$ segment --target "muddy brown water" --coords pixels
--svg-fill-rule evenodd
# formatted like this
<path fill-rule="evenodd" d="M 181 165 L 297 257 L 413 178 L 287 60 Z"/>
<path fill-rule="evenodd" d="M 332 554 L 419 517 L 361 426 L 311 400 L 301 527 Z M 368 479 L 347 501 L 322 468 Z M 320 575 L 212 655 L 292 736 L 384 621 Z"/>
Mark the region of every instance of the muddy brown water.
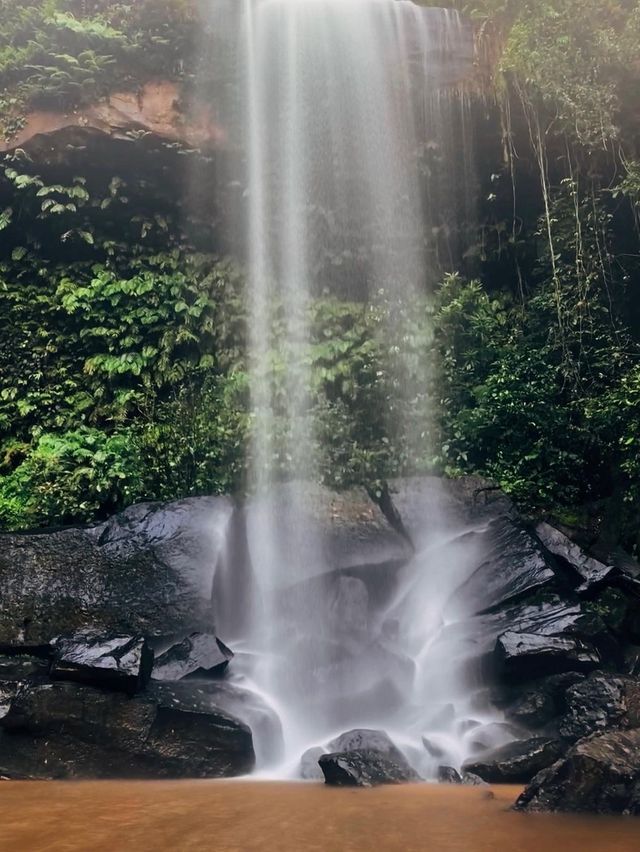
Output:
<path fill-rule="evenodd" d="M 14 852 L 165 852 L 243 852 L 247 850 L 268 850 L 272 852 L 359 852 L 363 850 L 410 852 L 609 852 L 640 852 L 640 818 L 519 814 L 509 810 L 519 788 L 495 786 L 492 800 L 483 789 L 420 785 L 359 790 L 331 789 L 319 784 L 248 782 L 185 781 L 181 782 L 5 782 L 0 785 L 0 849 Z"/>

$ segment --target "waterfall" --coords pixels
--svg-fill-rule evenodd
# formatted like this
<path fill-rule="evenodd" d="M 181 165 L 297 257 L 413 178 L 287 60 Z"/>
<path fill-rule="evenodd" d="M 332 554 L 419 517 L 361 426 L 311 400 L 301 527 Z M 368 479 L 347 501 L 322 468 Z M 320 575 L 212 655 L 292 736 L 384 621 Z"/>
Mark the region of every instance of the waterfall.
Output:
<path fill-rule="evenodd" d="M 472 173 L 465 151 L 465 98 L 440 93 L 444 84 L 456 83 L 456 64 L 471 53 L 469 29 L 456 12 L 421 8 L 408 0 L 245 0 L 240 21 L 238 139 L 246 158 L 246 252 L 248 267 L 249 357 L 253 422 L 250 470 L 253 496 L 246 515 L 251 580 L 248 623 L 233 647 L 241 647 L 234 669 L 280 713 L 285 737 L 284 766 L 294 767 L 303 751 L 352 726 L 380 725 L 395 733 L 427 776 L 438 760 L 422 746 L 421 737 L 431 735 L 430 748 L 459 764 L 465 755 L 463 736 L 473 702 L 465 673 L 465 634 L 451 627 L 464 621 L 465 610 L 447 602 L 474 566 L 471 541 L 451 526 L 437 499 L 429 500 L 429 522 L 416 542 L 416 553 L 388 586 L 392 591 L 371 610 L 367 583 L 356 576 L 336 576 L 317 518 L 326 509 L 326 495 L 310 483 L 318 482 L 317 429 L 310 411 L 310 307 L 315 297 L 325 295 L 381 305 L 398 391 L 386 414 L 388 433 L 404 441 L 409 456 L 426 455 L 429 426 L 421 401 L 429 379 L 429 363 L 418 363 L 405 344 L 413 301 L 425 293 L 459 251 L 454 227 L 472 216 Z"/>

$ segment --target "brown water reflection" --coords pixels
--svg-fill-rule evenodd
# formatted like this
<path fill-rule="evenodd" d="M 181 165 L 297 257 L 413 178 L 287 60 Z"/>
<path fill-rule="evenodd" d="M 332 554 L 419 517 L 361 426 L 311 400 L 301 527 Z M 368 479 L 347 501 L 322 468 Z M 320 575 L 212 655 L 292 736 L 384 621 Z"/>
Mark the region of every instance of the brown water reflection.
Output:
<path fill-rule="evenodd" d="M 272 852 L 348 852 L 366 850 L 408 852 L 570 852 L 640 852 L 640 821 L 632 818 L 599 818 L 516 814 L 507 810 L 518 792 L 516 788 L 495 788 L 496 799 L 489 799 L 481 789 L 423 785 L 369 790 L 335 790 L 320 785 L 255 782 L 5 782 L 0 785 L 0 849 L 15 852 L 120 852 L 152 850 L 156 852 L 240 852 L 246 850 L 268 850 Z"/>

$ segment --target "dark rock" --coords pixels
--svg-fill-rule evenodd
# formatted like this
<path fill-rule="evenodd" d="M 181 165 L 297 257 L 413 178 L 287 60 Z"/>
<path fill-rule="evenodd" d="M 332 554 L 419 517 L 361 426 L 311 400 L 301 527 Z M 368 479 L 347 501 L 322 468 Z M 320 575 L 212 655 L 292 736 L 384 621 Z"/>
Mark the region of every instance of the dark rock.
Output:
<path fill-rule="evenodd" d="M 327 752 L 321 747 L 313 747 L 304 752 L 301 758 L 299 774 L 303 780 L 324 780 L 324 775 L 318 761 Z"/>
<path fill-rule="evenodd" d="M 528 679 L 547 674 L 569 671 L 589 671 L 598 667 L 601 662 L 601 656 L 598 650 L 588 642 L 568 636 L 547 636 L 530 633 L 506 632 L 497 639 L 495 654 L 499 669 L 507 677 L 515 679 Z"/>
<path fill-rule="evenodd" d="M 561 742 L 542 737 L 538 737 L 522 742 L 510 743 L 484 755 L 479 759 L 468 761 L 463 766 L 464 771 L 478 776 L 485 781 L 493 783 L 525 783 L 531 780 L 536 774 L 556 761 L 563 751 L 563 747 Z"/>
<path fill-rule="evenodd" d="M 284 751 L 283 731 L 279 717 L 256 693 L 227 682 L 208 679 L 189 679 L 176 682 L 152 681 L 147 690 L 149 696 L 163 706 L 189 710 L 196 713 L 208 714 L 220 712 L 239 721 L 252 731 L 254 749 L 262 765 L 274 764 L 282 759 Z"/>
<path fill-rule="evenodd" d="M 0 682 L 0 720 L 7 716 L 10 710 L 18 689 L 18 682 Z"/>
<path fill-rule="evenodd" d="M 619 571 L 612 565 L 607 565 L 589 556 L 575 543 L 560 531 L 543 521 L 536 528 L 536 533 L 546 548 L 575 574 L 575 584 L 579 593 L 590 592 L 613 578 Z"/>
<path fill-rule="evenodd" d="M 529 634 L 535 634 L 539 636 L 569 636 L 588 641 L 605 654 L 617 659 L 620 649 L 610 634 L 603 620 L 595 613 L 586 609 L 584 604 L 579 601 L 570 601 L 553 593 L 549 594 L 545 591 L 542 595 L 515 605 L 509 605 L 494 612 L 477 616 L 473 621 L 477 622 L 476 634 L 482 650 L 493 650 L 496 638 L 506 632 Z"/>
<path fill-rule="evenodd" d="M 3 732 L 0 742 L 0 768 L 11 777 L 64 778 L 80 777 L 113 778 L 226 777 L 250 772 L 255 760 L 250 730 L 235 718 L 217 709 L 194 708 L 188 702 L 166 701 L 160 696 L 139 695 L 133 698 L 117 692 L 107 692 L 75 683 L 58 682 L 51 684 L 24 685 L 19 687 L 8 712 L 0 722 Z"/>
<path fill-rule="evenodd" d="M 49 660 L 30 655 L 11 656 L 0 656 L 0 681 L 18 681 L 35 679 L 48 678 L 50 664 Z"/>
<path fill-rule="evenodd" d="M 175 681 L 192 675 L 199 676 L 219 676 L 224 673 L 233 655 L 230 649 L 226 647 L 222 641 L 212 634 L 194 633 L 156 657 L 151 677 L 155 680 L 168 681 Z"/>
<path fill-rule="evenodd" d="M 566 692 L 570 687 L 584 679 L 585 675 L 581 673 L 567 672 L 544 678 L 517 690 L 511 690 L 511 697 L 502 704 L 508 717 L 515 723 L 532 729 L 541 728 L 566 711 Z"/>
<path fill-rule="evenodd" d="M 640 729 L 629 731 L 615 731 L 590 737 L 573 746 L 565 756 L 536 776 L 517 800 L 516 808 L 525 811 L 565 811 L 599 813 L 627 813 L 640 814 Z"/>
<path fill-rule="evenodd" d="M 455 768 L 448 766 L 438 766 L 437 779 L 439 783 L 462 784 L 463 780 L 461 776 Z"/>
<path fill-rule="evenodd" d="M 478 613 L 491 612 L 552 583 L 556 579 L 553 567 L 536 539 L 522 526 L 509 519 L 499 518 L 490 522 L 483 536 L 483 558 L 478 567 L 456 593 L 455 598 Z"/>
<path fill-rule="evenodd" d="M 143 637 L 104 633 L 90 630 L 84 630 L 67 637 L 60 637 L 54 641 L 54 657 L 51 667 L 51 675 L 54 679 L 75 681 L 108 689 L 117 689 L 132 693 L 141 690 L 149 679 L 153 665 L 153 652 Z"/>
<path fill-rule="evenodd" d="M 569 688 L 566 695 L 567 710 L 559 726 L 561 736 L 574 741 L 596 732 L 602 733 L 606 728 L 618 726 L 624 718 L 626 712 L 624 683 L 621 678 L 600 673 L 593 673 L 588 679 Z"/>
<path fill-rule="evenodd" d="M 188 633 L 198 630 L 210 632 L 214 629 L 212 592 L 215 569 L 223 549 L 225 533 L 233 508 L 229 498 L 189 498 L 169 504 L 143 504 L 133 507 L 95 527 L 25 535 L 7 534 L 0 536 L 0 651 L 8 646 L 46 646 L 53 637 L 86 628 L 153 637 Z"/>
<path fill-rule="evenodd" d="M 575 741 L 591 734 L 600 733 L 612 727 L 634 727 L 640 724 L 640 684 L 637 680 L 600 672 L 591 674 L 587 679 L 570 687 L 566 694 L 566 713 L 559 724 L 559 733 L 567 739 Z"/>
<path fill-rule="evenodd" d="M 384 784 L 397 784 L 411 782 L 420 780 L 417 774 L 404 759 L 400 763 L 379 751 L 356 750 L 347 752 L 326 754 L 320 757 L 319 764 L 324 775 L 326 784 L 336 786 L 369 787 Z"/>
<path fill-rule="evenodd" d="M 640 646 L 631 644 L 625 648 L 624 659 L 624 664 L 623 668 L 626 674 L 634 676 L 640 675 Z"/>
<path fill-rule="evenodd" d="M 346 753 L 355 751 L 362 752 L 376 752 L 385 756 L 400 765 L 406 762 L 406 758 L 384 731 L 365 729 L 354 729 L 339 736 L 327 744 L 327 751 L 335 753 Z"/>

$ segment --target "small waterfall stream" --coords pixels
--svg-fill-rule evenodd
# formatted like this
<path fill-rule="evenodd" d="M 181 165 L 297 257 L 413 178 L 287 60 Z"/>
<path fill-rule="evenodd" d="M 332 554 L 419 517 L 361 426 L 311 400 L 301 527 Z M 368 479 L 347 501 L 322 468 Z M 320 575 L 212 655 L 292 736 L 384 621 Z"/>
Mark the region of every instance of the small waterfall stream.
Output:
<path fill-rule="evenodd" d="M 412 416 L 403 415 L 423 393 L 429 377 L 428 363 L 405 370 L 406 307 L 439 278 L 438 254 L 445 223 L 471 216 L 473 183 L 464 143 L 465 99 L 441 94 L 442 83 L 455 81 L 456 61 L 470 52 L 470 32 L 457 12 L 421 8 L 407 0 L 243 0 L 239 136 L 246 154 L 247 227 L 251 393 L 254 420 L 251 468 L 254 499 L 246 515 L 252 579 L 245 593 L 249 616 L 233 647 L 242 649 L 233 668 L 280 714 L 286 748 L 278 767 L 261 766 L 276 775 L 295 771 L 303 752 L 352 727 L 384 727 L 406 751 L 422 775 L 432 778 L 440 762 L 460 764 L 468 752 L 468 731 L 482 720 L 465 667 L 469 637 L 459 628 L 468 614 L 453 594 L 477 564 L 472 537 L 450 523 L 435 496 L 424 509 L 429 521 L 414 542 L 415 554 L 381 584 L 379 578 L 340 574 L 327 556 L 317 509 L 324 497 L 307 484 L 318 480 L 315 425 L 310 412 L 309 305 L 317 295 L 385 304 L 386 336 L 397 366 L 397 393 L 405 405 L 388 405 L 388 434 L 401 435 L 413 456 L 424 455 L 427 425 L 417 403 Z M 425 176 L 425 148 L 434 154 Z"/>

